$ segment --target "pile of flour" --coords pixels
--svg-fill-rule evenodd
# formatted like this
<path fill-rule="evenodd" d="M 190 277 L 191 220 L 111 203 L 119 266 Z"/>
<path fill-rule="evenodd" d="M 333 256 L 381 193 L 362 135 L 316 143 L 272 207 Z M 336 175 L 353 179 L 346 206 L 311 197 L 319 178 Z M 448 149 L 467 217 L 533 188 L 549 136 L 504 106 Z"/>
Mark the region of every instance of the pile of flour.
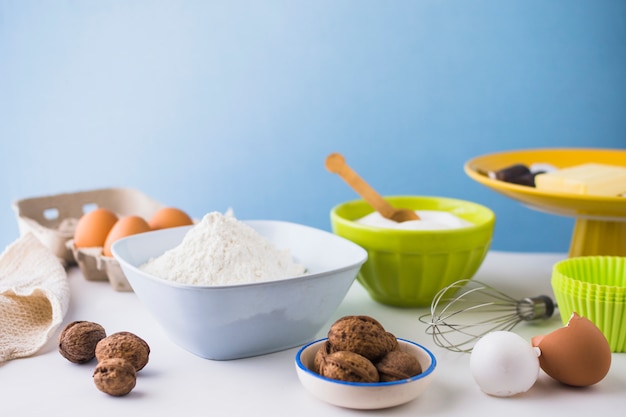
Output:
<path fill-rule="evenodd" d="M 230 215 L 224 215 L 218 212 L 210 212 L 204 216 L 202 220 L 188 231 L 181 243 L 158 257 L 150 260 L 140 267 L 144 271 L 165 279 L 187 284 L 214 286 L 240 284 L 274 280 L 301 275 L 305 273 L 305 267 L 295 262 L 288 250 L 279 250 L 249 226 Z"/>

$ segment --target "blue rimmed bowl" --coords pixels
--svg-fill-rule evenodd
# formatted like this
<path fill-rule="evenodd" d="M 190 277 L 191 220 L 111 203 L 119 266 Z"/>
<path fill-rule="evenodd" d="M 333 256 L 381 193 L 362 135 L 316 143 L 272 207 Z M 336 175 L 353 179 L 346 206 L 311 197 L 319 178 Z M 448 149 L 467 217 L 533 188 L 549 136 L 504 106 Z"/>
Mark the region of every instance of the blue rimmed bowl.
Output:
<path fill-rule="evenodd" d="M 328 338 L 324 338 L 310 343 L 300 348 L 296 355 L 295 364 L 298 377 L 302 385 L 314 396 L 321 400 L 336 406 L 353 409 L 380 409 L 392 407 L 407 403 L 416 399 L 426 390 L 432 381 L 437 363 L 435 356 L 426 348 L 409 340 L 398 339 L 399 348 L 415 356 L 421 364 L 422 373 L 407 379 L 389 382 L 365 383 L 346 382 L 323 377 L 313 370 L 313 364 L 316 353 Z"/>

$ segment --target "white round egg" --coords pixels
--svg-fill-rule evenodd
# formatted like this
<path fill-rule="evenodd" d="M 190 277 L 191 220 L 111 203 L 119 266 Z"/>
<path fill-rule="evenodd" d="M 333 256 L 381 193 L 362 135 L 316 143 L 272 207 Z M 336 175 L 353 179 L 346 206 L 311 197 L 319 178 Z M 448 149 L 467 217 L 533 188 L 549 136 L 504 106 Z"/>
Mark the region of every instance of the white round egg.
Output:
<path fill-rule="evenodd" d="M 495 331 L 485 335 L 474 345 L 470 359 L 470 367 L 473 378 L 483 392 L 490 395 L 501 397 L 507 397 L 528 391 L 535 383 L 539 375 L 540 367 L 538 358 L 540 351 L 517 334 L 509 331 Z"/>

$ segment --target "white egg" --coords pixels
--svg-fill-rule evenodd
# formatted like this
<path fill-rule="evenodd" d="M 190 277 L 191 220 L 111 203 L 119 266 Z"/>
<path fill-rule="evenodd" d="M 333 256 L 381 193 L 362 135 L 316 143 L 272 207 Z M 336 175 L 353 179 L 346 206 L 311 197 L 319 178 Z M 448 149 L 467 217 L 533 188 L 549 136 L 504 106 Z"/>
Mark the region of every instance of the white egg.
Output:
<path fill-rule="evenodd" d="M 507 397 L 528 391 L 534 384 L 538 377 L 540 369 L 538 356 L 541 352 L 517 334 L 509 331 L 494 331 L 482 337 L 473 348 L 470 359 L 470 367 L 473 378 L 483 392 L 490 395 L 501 397 Z"/>

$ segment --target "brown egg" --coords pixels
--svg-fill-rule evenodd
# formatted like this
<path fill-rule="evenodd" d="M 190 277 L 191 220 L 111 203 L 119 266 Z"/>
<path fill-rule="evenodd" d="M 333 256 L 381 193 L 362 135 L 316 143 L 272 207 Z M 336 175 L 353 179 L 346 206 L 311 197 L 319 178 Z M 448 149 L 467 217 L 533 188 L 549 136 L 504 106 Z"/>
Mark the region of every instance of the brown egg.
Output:
<path fill-rule="evenodd" d="M 567 325 L 543 336 L 536 336 L 532 338 L 532 345 L 538 347 L 541 352 L 539 359 L 540 365 L 544 372 L 560 382 L 568 385 L 581 387 L 592 385 L 602 380 L 608 373 L 612 360 L 610 346 L 605 336 L 595 324 L 588 319 L 580 316 L 574 312 Z"/>
<path fill-rule="evenodd" d="M 146 232 L 151 230 L 149 224 L 142 218 L 138 216 L 132 215 L 130 216 L 126 216 L 119 219 L 112 228 L 109 233 L 104 244 L 103 251 L 103 256 L 112 256 L 111 249 L 111 245 L 116 241 L 124 237 L 140 233 Z"/>
<path fill-rule="evenodd" d="M 171 207 L 168 207 L 157 210 L 148 222 L 150 226 L 153 230 L 182 226 L 192 225 L 193 221 L 187 213 L 177 208 Z"/>
<path fill-rule="evenodd" d="M 77 248 L 96 247 L 103 247 L 107 236 L 114 225 L 118 220 L 118 216 L 113 212 L 105 208 L 97 208 L 81 216 L 76 225 L 74 233 L 74 244 Z"/>

